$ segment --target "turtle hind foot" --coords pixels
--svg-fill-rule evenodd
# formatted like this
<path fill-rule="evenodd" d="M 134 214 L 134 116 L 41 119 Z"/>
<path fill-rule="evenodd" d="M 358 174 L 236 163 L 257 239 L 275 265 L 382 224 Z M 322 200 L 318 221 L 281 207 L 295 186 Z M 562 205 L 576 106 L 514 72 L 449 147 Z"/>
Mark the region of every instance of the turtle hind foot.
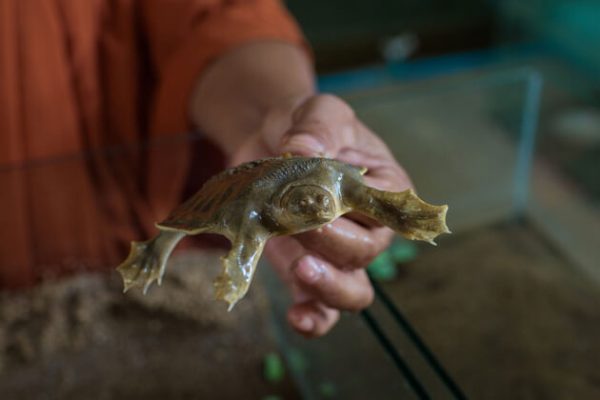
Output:
<path fill-rule="evenodd" d="M 388 226 L 404 237 L 411 240 L 421 240 L 436 246 L 434 239 L 441 234 L 446 233 L 451 233 L 446 224 L 447 205 L 435 206 L 425 202 L 417 196 L 413 190 L 409 189 L 402 192 L 387 192 L 369 188 L 371 194 L 374 201 L 366 207 L 366 213 L 383 224 Z"/>
<path fill-rule="evenodd" d="M 240 274 L 235 273 L 241 268 L 232 263 L 228 258 L 222 256 L 222 264 L 223 266 L 221 274 L 217 276 L 213 284 L 215 291 L 215 296 L 216 300 L 221 300 L 227 303 L 227 310 L 231 311 L 238 302 L 245 294 L 249 286 L 249 282 L 245 281 Z"/>
<path fill-rule="evenodd" d="M 238 301 L 244 297 L 248 290 L 259 259 L 266 241 L 265 235 L 255 231 L 242 240 L 235 240 L 230 251 L 227 256 L 221 257 L 222 265 L 222 269 L 221 273 L 214 282 L 216 299 L 225 301 L 228 305 L 228 311 L 231 311 Z"/>
<path fill-rule="evenodd" d="M 446 223 L 447 205 L 438 206 L 429 204 L 418 197 L 413 190 L 409 190 L 396 194 L 402 204 L 403 215 L 402 224 L 403 229 L 399 232 L 407 238 L 413 240 L 421 240 L 436 246 L 434 239 L 441 234 L 447 233 L 451 233 Z"/>
<path fill-rule="evenodd" d="M 143 287 L 143 293 L 146 294 L 149 287 L 156 280 L 160 286 L 166 267 L 166 263 L 169 256 L 177 242 L 183 237 L 183 233 L 171 232 L 162 232 L 153 239 L 143 242 L 132 242 L 130 252 L 127 258 L 116 268 L 123 280 L 125 292 L 134 287 Z"/>

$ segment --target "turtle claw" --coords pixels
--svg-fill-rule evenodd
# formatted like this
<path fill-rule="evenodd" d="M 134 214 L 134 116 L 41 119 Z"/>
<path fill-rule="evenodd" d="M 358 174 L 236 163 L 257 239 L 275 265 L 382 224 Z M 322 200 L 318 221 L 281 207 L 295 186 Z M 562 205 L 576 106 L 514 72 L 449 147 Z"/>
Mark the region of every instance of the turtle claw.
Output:
<path fill-rule="evenodd" d="M 146 295 L 149 288 L 152 282 L 152 280 L 147 280 L 144 286 L 143 290 L 143 294 Z"/>

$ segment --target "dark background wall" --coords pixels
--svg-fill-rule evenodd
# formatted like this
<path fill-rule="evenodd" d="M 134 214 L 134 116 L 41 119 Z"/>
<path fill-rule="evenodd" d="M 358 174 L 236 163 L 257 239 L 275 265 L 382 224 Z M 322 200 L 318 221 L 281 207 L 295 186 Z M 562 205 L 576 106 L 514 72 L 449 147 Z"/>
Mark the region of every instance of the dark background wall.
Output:
<path fill-rule="evenodd" d="M 494 28 L 493 3 L 485 0 L 344 0 L 289 0 L 285 3 L 301 24 L 315 52 L 319 72 L 326 72 L 373 63 L 382 60 L 381 49 L 386 40 L 398 35 L 405 35 L 417 39 L 418 44 L 411 57 L 420 57 L 483 48 L 490 45 Z"/>

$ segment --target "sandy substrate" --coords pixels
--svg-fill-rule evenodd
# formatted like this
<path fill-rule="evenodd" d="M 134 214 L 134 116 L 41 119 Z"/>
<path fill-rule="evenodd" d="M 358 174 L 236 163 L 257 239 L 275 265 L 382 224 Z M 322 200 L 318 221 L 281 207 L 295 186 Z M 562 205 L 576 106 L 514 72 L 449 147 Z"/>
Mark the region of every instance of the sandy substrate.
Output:
<path fill-rule="evenodd" d="M 401 267 L 399 279 L 384 286 L 469 397 L 475 399 L 600 399 L 600 290 L 596 285 L 579 275 L 532 230 L 525 226 L 510 224 L 444 238 L 438 247 L 425 250 L 414 262 Z"/>
<path fill-rule="evenodd" d="M 263 379 L 261 365 L 265 354 L 276 349 L 271 333 L 267 300 L 259 284 L 252 285 L 251 293 L 228 314 L 225 304 L 213 301 L 212 279 L 218 270 L 216 254 L 188 253 L 177 257 L 170 264 L 163 287 L 152 287 L 146 297 L 137 289 L 123 296 L 118 276 L 85 275 L 43 285 L 25 293 L 0 295 L 0 399 L 260 399 L 268 395 L 278 395 L 286 399 L 298 398 L 289 379 L 277 384 L 268 384 Z"/>
<path fill-rule="evenodd" d="M 169 268 L 163 288 L 152 287 L 147 297 L 136 291 L 123 296 L 118 276 L 86 275 L 44 285 L 26 293 L 0 295 L 0 399 L 261 399 L 268 395 L 277 395 L 286 400 L 299 397 L 289 378 L 278 384 L 269 384 L 263 380 L 261 368 L 264 355 L 277 349 L 271 332 L 267 299 L 259 281 L 254 283 L 249 295 L 230 313 L 225 312 L 225 304 L 213 301 L 212 280 L 217 271 L 217 255 L 190 253 L 176 258 Z M 600 399 L 600 291 L 597 286 L 579 275 L 530 228 L 513 224 L 484 229 L 465 235 L 454 235 L 443 238 L 437 248 L 426 248 L 414 262 L 401 266 L 399 279 L 385 284 L 386 289 L 469 397 L 475 399 Z M 356 350 L 339 354 L 358 355 L 355 327 L 338 333 L 339 346 Z M 386 358 L 363 366 L 376 373 Z M 350 361 L 336 367 L 346 372 Z"/>

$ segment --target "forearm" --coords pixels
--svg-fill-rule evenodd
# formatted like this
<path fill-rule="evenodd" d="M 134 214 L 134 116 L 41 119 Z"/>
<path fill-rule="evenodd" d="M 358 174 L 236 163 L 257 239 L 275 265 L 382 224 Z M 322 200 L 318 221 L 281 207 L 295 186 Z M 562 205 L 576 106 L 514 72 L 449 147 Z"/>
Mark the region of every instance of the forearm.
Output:
<path fill-rule="evenodd" d="M 219 59 L 202 74 L 193 92 L 190 107 L 191 118 L 196 127 L 221 147 L 228 157 L 251 135 L 261 129 L 269 129 L 272 136 L 282 135 L 289 124 L 292 110 L 299 104 L 315 92 L 314 76 L 310 62 L 304 51 L 293 45 L 273 41 L 252 43 L 241 47 Z"/>

